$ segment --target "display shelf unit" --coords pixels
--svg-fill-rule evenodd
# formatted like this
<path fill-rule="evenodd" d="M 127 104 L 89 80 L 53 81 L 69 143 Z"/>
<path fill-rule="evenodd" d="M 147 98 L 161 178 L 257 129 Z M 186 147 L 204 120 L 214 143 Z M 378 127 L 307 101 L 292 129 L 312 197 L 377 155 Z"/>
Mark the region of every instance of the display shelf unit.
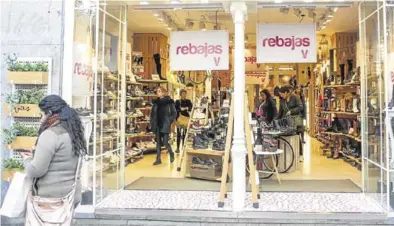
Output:
<path fill-rule="evenodd" d="M 336 47 L 329 50 L 329 59 L 322 64 L 317 83 L 322 85 L 315 87 L 315 115 L 316 119 L 314 132 L 316 139 L 322 143 L 322 149 L 324 156 L 327 152 L 331 153 L 330 157 L 341 158 L 361 170 L 361 157 L 356 162 L 354 157 L 349 155 L 344 151 L 350 147 L 361 155 L 361 124 L 360 120 L 361 116 L 361 100 L 360 96 L 361 92 L 360 88 L 361 84 L 360 77 L 360 68 L 357 64 L 356 53 L 356 40 L 354 34 L 343 33 L 339 33 L 332 36 L 332 44 Z M 343 139 L 350 139 L 352 146 L 345 146 L 347 141 L 343 143 Z M 336 127 L 341 128 L 340 132 L 336 132 Z M 330 132 L 325 130 L 331 129 Z"/>
<path fill-rule="evenodd" d="M 129 127 L 129 130 L 126 129 L 126 147 L 130 148 L 126 152 L 130 151 L 134 148 L 137 147 L 137 143 L 146 141 L 151 142 L 154 137 L 155 139 L 155 134 L 147 131 L 150 126 L 150 116 L 152 108 L 151 106 L 146 107 L 142 106 L 140 107 L 136 106 L 137 102 L 141 103 L 151 103 L 152 99 L 156 97 L 156 94 L 146 94 L 141 94 L 137 97 L 129 97 L 126 99 L 128 103 L 127 105 L 130 105 L 126 110 L 126 127 Z M 158 84 L 167 84 L 167 81 L 163 80 L 149 80 L 143 79 L 137 80 L 135 74 L 130 74 L 130 80 L 136 82 L 128 82 L 127 84 L 131 90 L 139 89 L 140 90 L 144 90 L 141 88 L 145 87 L 151 90 L 157 88 Z M 128 157 L 128 162 L 132 163 L 138 159 L 142 159 L 144 154 L 148 153 L 153 151 L 153 149 L 145 149 L 141 155 L 132 155 Z M 130 133 L 130 129 L 134 129 L 138 128 L 140 132 L 134 133 Z M 131 115 L 127 113 L 128 112 L 134 112 L 138 110 L 140 114 Z M 139 52 L 133 52 L 133 54 L 138 53 L 140 57 L 143 54 Z"/>
<path fill-rule="evenodd" d="M 51 94 L 52 58 L 34 58 L 18 57 L 15 62 L 15 63 L 23 65 L 43 65 L 42 71 L 7 71 L 7 79 L 11 86 L 11 90 L 9 95 L 14 96 L 18 93 L 24 95 L 28 92 L 32 92 L 43 97 L 46 95 Z M 41 115 L 38 104 L 31 104 L 13 103 L 4 105 L 4 115 L 9 117 L 11 127 L 16 123 L 20 124 L 21 126 L 33 128 L 38 131 Z M 10 150 L 9 155 L 2 155 L 3 158 L 10 157 L 21 161 L 20 151 L 33 149 L 37 139 L 36 137 L 17 136 L 10 144 L 5 147 Z"/>

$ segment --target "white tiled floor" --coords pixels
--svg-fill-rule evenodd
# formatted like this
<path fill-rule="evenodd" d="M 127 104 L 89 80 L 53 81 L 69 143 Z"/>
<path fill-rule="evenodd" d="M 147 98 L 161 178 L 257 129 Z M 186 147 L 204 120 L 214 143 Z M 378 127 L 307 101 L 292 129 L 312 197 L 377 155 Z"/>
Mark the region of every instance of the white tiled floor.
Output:
<path fill-rule="evenodd" d="M 259 209 L 253 209 L 249 192 L 246 198 L 246 209 L 249 211 L 266 211 L 271 212 L 275 211 L 286 212 L 313 212 L 320 213 L 325 212 L 334 213 L 378 213 L 383 211 L 379 205 L 371 198 L 361 193 L 302 193 L 280 192 L 263 192 L 259 201 Z M 228 194 L 228 198 L 226 199 L 224 208 L 217 208 L 218 192 L 172 191 L 128 191 L 124 190 L 112 196 L 101 204 L 98 208 L 105 208 L 160 209 L 198 210 L 214 210 L 231 211 L 231 193 Z"/>

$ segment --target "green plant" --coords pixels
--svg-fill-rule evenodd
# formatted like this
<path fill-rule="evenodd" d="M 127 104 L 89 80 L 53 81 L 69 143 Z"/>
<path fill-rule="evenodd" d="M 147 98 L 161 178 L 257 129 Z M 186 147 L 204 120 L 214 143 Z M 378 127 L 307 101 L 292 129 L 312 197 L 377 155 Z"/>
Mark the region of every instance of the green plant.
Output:
<path fill-rule="evenodd" d="M 19 161 L 15 159 L 11 158 L 10 158 L 3 160 L 3 168 L 6 169 L 24 169 L 24 165 Z"/>
<path fill-rule="evenodd" d="M 17 122 L 15 122 L 9 129 L 5 129 L 3 130 L 4 138 L 4 143 L 7 144 L 11 144 L 15 139 L 18 136 L 36 137 L 38 136 L 38 132 L 37 128 L 25 126 Z"/>
<path fill-rule="evenodd" d="M 13 55 L 6 55 L 6 59 L 5 61 L 8 67 L 8 71 L 22 71 L 27 72 L 31 71 L 40 72 L 47 72 L 48 70 L 48 64 L 47 62 L 29 63 L 31 62 L 22 63 L 17 61 L 17 57 L 16 54 L 11 54 Z"/>
<path fill-rule="evenodd" d="M 44 98 L 45 94 L 44 90 L 38 88 L 34 88 L 30 90 L 18 90 L 15 92 L 11 94 L 6 94 L 5 101 L 8 104 L 14 105 L 15 104 L 39 104 L 40 101 Z"/>

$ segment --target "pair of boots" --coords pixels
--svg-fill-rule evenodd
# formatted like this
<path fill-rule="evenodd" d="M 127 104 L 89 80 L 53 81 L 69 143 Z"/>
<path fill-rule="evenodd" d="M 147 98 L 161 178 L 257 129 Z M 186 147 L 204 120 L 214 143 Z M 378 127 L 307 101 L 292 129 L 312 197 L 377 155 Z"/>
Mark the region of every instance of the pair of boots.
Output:
<path fill-rule="evenodd" d="M 161 58 L 160 54 L 157 53 L 153 55 L 154 60 L 156 65 L 156 70 L 161 80 L 165 80 L 166 79 L 162 77 L 162 65 L 160 61 Z"/>
<path fill-rule="evenodd" d="M 153 164 L 154 165 L 158 165 L 162 164 L 161 160 L 161 156 L 159 155 L 157 155 L 156 160 Z M 175 155 L 173 151 L 171 151 L 170 153 L 169 151 L 170 159 L 170 163 L 173 163 L 175 159 Z"/>

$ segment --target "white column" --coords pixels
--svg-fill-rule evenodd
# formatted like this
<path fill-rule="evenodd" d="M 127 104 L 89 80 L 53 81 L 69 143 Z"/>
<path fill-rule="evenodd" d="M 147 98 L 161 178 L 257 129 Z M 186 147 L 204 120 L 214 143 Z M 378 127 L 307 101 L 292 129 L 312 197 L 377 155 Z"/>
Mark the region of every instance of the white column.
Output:
<path fill-rule="evenodd" d="M 65 1 L 64 6 L 65 10 L 64 11 L 64 16 L 65 18 L 64 22 L 63 55 L 62 75 L 61 76 L 62 81 L 61 94 L 62 98 L 72 107 L 72 80 L 74 67 L 73 66 L 73 49 L 74 33 L 75 11 L 75 1 Z"/>
<path fill-rule="evenodd" d="M 245 47 L 244 38 L 244 23 L 247 18 L 247 5 L 243 2 L 231 2 L 230 10 L 233 16 L 235 26 L 234 51 L 233 63 L 234 67 L 234 101 L 233 106 L 239 106 L 234 108 L 234 130 L 232 151 L 233 169 L 233 210 L 237 212 L 243 211 L 245 203 L 245 194 L 246 190 L 245 186 L 246 182 L 245 170 L 246 166 L 245 162 L 246 148 L 245 136 L 244 119 L 244 107 L 245 99 L 244 101 L 245 85 L 245 74 L 244 51 Z"/>

